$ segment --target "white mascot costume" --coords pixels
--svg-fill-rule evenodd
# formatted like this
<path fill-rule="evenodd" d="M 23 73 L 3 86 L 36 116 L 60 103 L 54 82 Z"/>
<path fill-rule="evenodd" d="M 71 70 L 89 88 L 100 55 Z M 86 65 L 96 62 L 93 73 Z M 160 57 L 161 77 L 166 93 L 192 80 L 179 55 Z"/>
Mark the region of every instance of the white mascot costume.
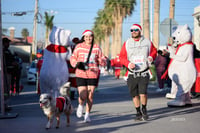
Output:
<path fill-rule="evenodd" d="M 191 31 L 187 24 L 183 26 L 178 26 L 176 30 L 172 35 L 173 41 L 174 41 L 173 46 L 169 47 L 168 47 L 170 54 L 171 61 L 168 67 L 168 73 L 169 77 L 172 81 L 172 89 L 177 89 L 175 90 L 171 90 L 171 91 L 176 93 L 175 99 L 173 101 L 167 102 L 168 106 L 177 106 L 177 107 L 181 106 L 190 105 L 192 104 L 189 93 L 196 79 L 196 70 L 194 62 L 193 54 L 193 50 L 192 35 Z M 173 49 L 173 47 L 176 47 L 176 50 Z"/>
<path fill-rule="evenodd" d="M 70 41 L 70 37 L 71 33 L 70 31 L 55 27 L 53 27 L 51 32 L 49 36 L 50 45 L 47 46 L 44 51 L 43 62 L 40 73 L 40 83 L 41 93 L 48 93 L 55 97 L 58 97 L 59 95 L 59 90 L 61 86 L 62 86 L 68 81 L 69 77 L 68 66 L 66 60 L 68 60 L 70 58 L 71 54 L 71 50 L 66 47 L 69 46 Z"/>

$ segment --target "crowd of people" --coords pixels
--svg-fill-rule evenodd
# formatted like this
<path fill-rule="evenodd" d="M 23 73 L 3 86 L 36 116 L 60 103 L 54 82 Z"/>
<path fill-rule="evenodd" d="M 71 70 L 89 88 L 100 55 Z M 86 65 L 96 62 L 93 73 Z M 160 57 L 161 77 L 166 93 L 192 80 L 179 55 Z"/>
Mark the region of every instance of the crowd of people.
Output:
<path fill-rule="evenodd" d="M 83 116 L 84 108 L 85 103 L 86 105 L 84 119 L 85 122 L 91 122 L 90 113 L 92 109 L 93 102 L 93 98 L 95 90 L 98 86 L 100 71 L 99 66 L 102 66 L 107 73 L 112 67 L 114 71 L 114 75 L 116 79 L 120 79 L 120 72 L 124 66 L 126 69 L 127 85 L 136 111 L 136 115 L 135 120 L 147 120 L 148 118 L 147 103 L 148 99 L 147 94 L 147 89 L 150 78 L 150 66 L 154 63 L 156 70 L 156 75 L 158 83 L 158 89 L 155 91 L 159 92 L 171 88 L 171 83 L 170 79 L 163 79 L 161 78 L 163 74 L 167 68 L 170 59 L 167 50 L 157 50 L 149 39 L 144 38 L 141 33 L 143 28 L 138 24 L 133 24 L 130 29 L 131 37 L 125 41 L 123 45 L 119 54 L 114 58 L 110 59 L 104 55 L 99 45 L 94 43 L 94 32 L 90 30 L 86 30 L 82 33 L 82 37 L 79 41 L 79 38 L 74 38 L 73 41 L 72 54 L 70 60 L 67 64 L 70 64 L 69 68 L 71 68 L 75 77 L 73 81 L 78 92 L 78 105 L 76 113 L 77 117 L 80 118 Z M 18 57 L 10 52 L 9 47 L 10 40 L 6 38 L 3 39 L 3 44 L 5 71 L 5 85 L 5 92 L 9 95 L 14 93 L 19 94 L 20 90 L 19 88 L 21 71 L 22 60 Z M 71 99 L 74 99 L 75 91 L 74 89 L 71 93 L 72 96 Z M 71 78 L 69 82 L 72 82 Z"/>

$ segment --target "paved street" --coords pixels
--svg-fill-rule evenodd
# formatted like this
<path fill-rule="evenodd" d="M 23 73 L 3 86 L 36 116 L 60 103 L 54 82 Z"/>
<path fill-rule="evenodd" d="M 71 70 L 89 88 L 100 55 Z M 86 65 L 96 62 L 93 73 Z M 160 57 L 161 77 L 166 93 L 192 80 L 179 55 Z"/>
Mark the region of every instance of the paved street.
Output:
<path fill-rule="evenodd" d="M 35 92 L 35 85 L 29 85 L 24 81 L 25 88 L 22 93 L 18 96 L 12 97 L 10 102 L 12 109 L 9 113 L 19 113 L 18 117 L 11 119 L 0 119 L 0 129 L 1 133 L 43 133 L 47 132 L 52 133 L 74 133 L 78 132 L 85 133 L 156 133 L 174 133 L 178 132 L 183 133 L 200 133 L 200 127 L 199 125 L 200 121 L 200 100 L 196 99 L 192 99 L 193 103 L 194 103 L 192 107 L 178 108 L 169 108 L 166 104 L 169 100 L 164 97 L 166 92 L 162 92 L 156 93 L 156 84 L 149 84 L 148 91 L 149 100 L 148 101 L 148 111 L 150 118 L 148 121 L 136 122 L 134 121 L 135 115 L 135 110 L 132 102 L 128 92 L 128 89 L 124 80 L 122 79 L 117 80 L 112 76 L 101 76 L 98 90 L 94 96 L 94 103 L 93 108 L 91 114 L 92 123 L 83 123 L 83 119 L 78 119 L 75 114 L 77 106 L 77 100 L 73 100 L 72 103 L 75 109 L 71 117 L 71 127 L 65 127 L 66 121 L 64 115 L 62 115 L 61 120 L 60 129 L 55 129 L 55 125 L 50 129 L 46 131 L 45 127 L 47 120 L 39 106 L 39 96 Z"/>

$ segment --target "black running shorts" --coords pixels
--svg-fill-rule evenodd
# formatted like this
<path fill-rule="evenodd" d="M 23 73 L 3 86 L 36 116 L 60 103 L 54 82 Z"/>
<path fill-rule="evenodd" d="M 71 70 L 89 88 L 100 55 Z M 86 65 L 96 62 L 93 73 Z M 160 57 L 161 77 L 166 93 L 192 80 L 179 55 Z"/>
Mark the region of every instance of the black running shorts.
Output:
<path fill-rule="evenodd" d="M 129 75 L 127 80 L 127 84 L 129 89 L 130 94 L 132 97 L 139 96 L 139 94 L 147 94 L 147 89 L 149 80 L 149 76 L 141 77 L 143 76 L 137 77 L 132 76 L 134 75 Z"/>
<path fill-rule="evenodd" d="M 78 87 L 81 86 L 97 86 L 98 82 L 98 79 L 97 78 L 93 79 L 81 78 L 77 77 L 76 80 L 76 82 Z"/>

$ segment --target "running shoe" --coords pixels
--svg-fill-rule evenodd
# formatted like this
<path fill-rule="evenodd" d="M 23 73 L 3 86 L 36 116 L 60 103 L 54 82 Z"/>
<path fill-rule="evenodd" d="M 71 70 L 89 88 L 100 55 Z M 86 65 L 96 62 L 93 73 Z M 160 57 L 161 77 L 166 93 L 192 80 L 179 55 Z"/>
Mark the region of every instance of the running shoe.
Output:
<path fill-rule="evenodd" d="M 83 105 L 81 105 L 79 104 L 77 109 L 76 114 L 78 118 L 81 118 L 83 114 L 83 107 L 84 109 Z"/>

